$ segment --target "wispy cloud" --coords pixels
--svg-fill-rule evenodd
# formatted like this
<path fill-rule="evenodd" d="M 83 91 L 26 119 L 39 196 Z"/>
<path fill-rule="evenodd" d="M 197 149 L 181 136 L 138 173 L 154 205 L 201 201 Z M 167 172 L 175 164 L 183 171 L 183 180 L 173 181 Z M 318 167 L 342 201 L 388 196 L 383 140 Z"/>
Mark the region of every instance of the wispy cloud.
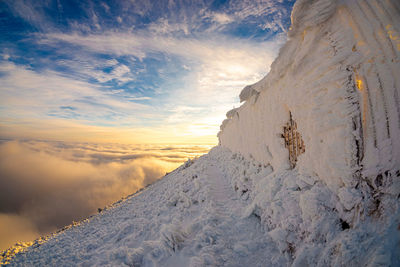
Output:
<path fill-rule="evenodd" d="M 57 65 L 66 66 L 73 70 L 72 74 L 81 79 L 73 79 L 70 74 L 49 70 L 38 72 L 10 62 L 4 62 L 0 66 L 0 71 L 4 74 L 2 78 L 3 87 L 0 93 L 2 106 L 7 111 L 2 115 L 11 118 L 55 118 L 72 119 L 85 124 L 142 127 L 145 120 L 148 127 L 165 127 L 172 123 L 177 124 L 171 134 L 181 133 L 185 136 L 217 135 L 219 123 L 224 119 L 226 111 L 239 104 L 237 95 L 245 85 L 255 82 L 265 75 L 282 40 L 261 43 L 217 37 L 207 40 L 191 38 L 176 38 L 168 36 L 110 32 L 103 34 L 86 35 L 54 33 L 43 35 L 38 39 L 40 43 L 56 48 L 62 46 L 60 42 L 79 47 L 72 60 L 58 60 Z M 129 92 L 124 88 L 118 89 L 106 83 L 113 80 L 120 85 L 135 80 L 138 74 L 132 74 L 131 68 L 115 59 L 101 60 L 89 55 L 107 53 L 116 56 L 131 56 L 143 59 L 160 54 L 175 60 L 185 71 L 181 78 L 164 76 L 162 82 L 154 88 L 159 96 L 150 96 L 148 91 Z M 205 127 L 188 126 L 189 123 L 201 123 L 212 123 Z M 183 107 L 193 107 L 195 112 L 182 112 Z M 97 80 L 98 84 L 90 83 L 90 78 Z M 161 68 L 157 75 L 164 75 Z M 136 103 L 140 101 L 147 101 L 147 103 Z M 63 109 L 66 105 L 72 109 Z M 209 105 L 212 98 L 213 105 Z M 102 70 L 109 69 L 108 73 Z"/>
<path fill-rule="evenodd" d="M 5 2 L 16 17 L 20 17 L 21 18 L 31 25 L 41 30 L 50 30 L 52 25 L 51 20 L 47 17 L 45 13 L 44 8 L 48 7 L 48 3 L 34 4 L 34 3 L 30 1 L 18 0 L 5 0 Z"/>
<path fill-rule="evenodd" d="M 21 118 L 47 118 L 51 116 L 61 117 L 75 119 L 94 123 L 107 124 L 112 123 L 112 119 L 124 118 L 128 121 L 134 122 L 132 115 L 139 110 L 142 111 L 149 108 L 145 105 L 128 101 L 123 98 L 118 98 L 114 96 L 112 91 L 103 91 L 100 87 L 84 82 L 75 80 L 62 76 L 55 72 L 47 71 L 40 73 L 31 70 L 11 63 L 4 63 L 0 65 L 2 85 L 0 92 L 0 102 L 3 109 L 2 117 Z M 64 106 L 74 107 L 70 109 L 63 109 Z"/>
<path fill-rule="evenodd" d="M 90 51 L 87 53 L 111 53 L 117 56 L 124 55 L 129 55 L 143 59 L 156 53 L 178 57 L 182 63 L 182 68 L 187 68 L 187 73 L 180 79 L 181 85 L 165 86 L 171 78 L 165 76 L 166 82 L 159 88 L 167 93 L 161 104 L 165 107 L 189 104 L 196 107 L 201 107 L 205 110 L 209 110 L 210 98 L 214 103 L 214 107 L 222 105 L 225 110 L 238 103 L 237 95 L 244 86 L 258 80 L 268 72 L 268 68 L 284 39 L 280 37 L 270 42 L 262 42 L 262 43 L 216 36 L 207 40 L 191 38 L 177 38 L 161 35 L 152 35 L 109 32 L 99 35 L 59 34 L 48 34 L 41 37 L 41 42 L 47 45 L 58 45 L 60 41 L 81 46 L 83 51 Z M 224 112 L 218 111 L 223 119 Z M 194 118 L 187 118 L 187 122 Z M 129 71 L 125 67 L 123 71 Z M 173 117 L 179 114 L 172 114 Z"/>
<path fill-rule="evenodd" d="M 144 32 L 138 34 L 128 33 L 106 32 L 101 34 L 86 34 L 84 35 L 76 33 L 69 34 L 55 33 L 51 33 L 38 36 L 38 40 L 40 44 L 53 45 L 58 45 L 57 41 L 61 41 L 87 48 L 88 50 L 104 53 L 111 53 L 117 55 L 134 55 L 135 57 L 142 58 L 146 57 L 149 53 L 160 52 L 177 55 L 189 59 L 196 59 L 205 62 L 211 59 L 217 60 L 225 58 L 234 59 L 239 59 L 243 56 L 251 56 L 251 60 L 257 55 L 263 56 L 267 55 L 271 56 L 271 51 L 267 51 L 279 46 L 275 41 L 282 41 L 280 39 L 267 43 L 254 42 L 249 40 L 244 40 L 219 36 L 207 36 L 207 39 L 195 38 L 178 38 L 162 35 L 150 35 Z"/>
<path fill-rule="evenodd" d="M 223 24 L 228 24 L 234 21 L 234 17 L 231 16 L 225 13 L 211 12 L 209 15 L 212 20 L 213 21 L 219 24 L 225 25 Z"/>

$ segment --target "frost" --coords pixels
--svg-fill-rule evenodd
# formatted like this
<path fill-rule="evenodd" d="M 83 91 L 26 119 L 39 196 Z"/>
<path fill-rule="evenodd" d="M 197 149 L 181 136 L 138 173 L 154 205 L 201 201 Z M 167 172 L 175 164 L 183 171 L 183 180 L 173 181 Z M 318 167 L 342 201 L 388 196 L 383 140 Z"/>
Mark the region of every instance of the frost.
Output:
<path fill-rule="evenodd" d="M 384 263 L 399 264 L 396 252 L 399 248 L 400 236 L 397 228 L 400 222 L 398 197 L 388 195 L 380 206 L 381 217 L 355 222 L 349 210 L 358 210 L 363 203 L 361 195 L 354 190 L 341 188 L 338 195 L 315 176 L 303 176 L 296 170 L 275 171 L 268 165 L 263 165 L 254 160 L 249 161 L 242 156 L 222 147 L 215 147 L 206 155 L 199 158 L 188 167 L 178 169 L 139 193 L 77 225 L 60 232 L 39 246 L 29 248 L 12 259 L 11 264 L 15 266 L 33 265 L 42 266 L 50 263 L 57 266 L 92 265 L 165 266 L 203 266 L 208 264 L 214 266 L 232 266 L 313 265 L 328 266 L 340 263 L 348 266 Z M 337 206 L 344 205 L 344 210 Z"/>
<path fill-rule="evenodd" d="M 360 192 L 355 189 L 351 188 L 352 189 L 346 188 L 341 188 L 339 191 L 338 198 L 339 196 L 340 201 L 347 210 L 349 210 L 353 209 L 356 205 L 360 203 L 362 199 Z"/>

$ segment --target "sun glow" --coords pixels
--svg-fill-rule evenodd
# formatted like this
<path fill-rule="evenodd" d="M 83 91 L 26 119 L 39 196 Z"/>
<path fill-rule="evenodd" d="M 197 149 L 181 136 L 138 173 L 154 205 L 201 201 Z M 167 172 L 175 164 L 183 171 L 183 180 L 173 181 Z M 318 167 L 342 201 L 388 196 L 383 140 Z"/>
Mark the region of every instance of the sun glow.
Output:
<path fill-rule="evenodd" d="M 361 91 L 363 90 L 363 83 L 361 79 L 357 78 L 356 79 L 356 85 L 358 90 Z"/>

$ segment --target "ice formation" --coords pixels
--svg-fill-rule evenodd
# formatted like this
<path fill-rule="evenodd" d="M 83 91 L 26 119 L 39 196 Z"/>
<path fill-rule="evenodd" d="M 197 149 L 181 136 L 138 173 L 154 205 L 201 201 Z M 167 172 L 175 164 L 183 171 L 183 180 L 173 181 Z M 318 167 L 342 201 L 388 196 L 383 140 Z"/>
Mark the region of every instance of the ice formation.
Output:
<path fill-rule="evenodd" d="M 400 48 L 400 17 L 398 1 L 343 1 L 322 0 L 318 1 L 297 1 L 292 12 L 292 26 L 289 32 L 289 39 L 272 66 L 270 73 L 258 83 L 245 87 L 240 96 L 242 100 L 247 100 L 244 105 L 234 111 L 238 116 L 230 116 L 221 128 L 219 135 L 221 145 L 266 164 L 271 164 L 277 170 L 286 168 L 288 156 L 280 137 L 283 126 L 289 119 L 289 113 L 292 114 L 307 147 L 306 151 L 299 159 L 299 171 L 303 174 L 316 174 L 335 192 L 344 186 L 355 186 L 362 179 L 367 179 L 369 183 L 374 184 L 377 177 L 391 171 L 397 171 L 400 166 L 400 66 L 399 62 Z"/>
<path fill-rule="evenodd" d="M 219 134 L 220 145 L 195 161 L 190 161 L 143 191 L 78 225 L 60 233 L 18 255 L 11 261 L 11 265 L 96 266 L 101 265 L 126 266 L 400 266 L 400 88 L 400 2 L 393 0 L 357 0 L 343 1 L 321 0 L 298 0 L 294 7 L 288 41 L 273 64 L 270 73 L 258 83 L 246 87 L 240 95 L 243 106 L 228 112 Z M 291 162 L 289 155 L 295 151 L 296 161 Z"/>
<path fill-rule="evenodd" d="M 294 166 L 286 149 L 288 138 L 282 138 L 285 126 L 292 116 L 297 123 L 297 128 L 304 140 L 305 150 L 296 160 L 296 171 L 302 176 L 314 177 L 315 181 L 326 187 L 338 201 L 337 212 L 351 227 L 357 229 L 372 217 L 381 222 L 399 217 L 400 179 L 400 65 L 400 1 L 341 1 L 327 0 L 311 1 L 296 1 L 292 14 L 292 26 L 288 34 L 289 39 L 272 65 L 270 73 L 258 83 L 245 87 L 240 95 L 240 100 L 246 102 L 234 111 L 237 116 L 228 117 L 221 126 L 219 135 L 220 145 L 273 168 L 276 174 Z"/>

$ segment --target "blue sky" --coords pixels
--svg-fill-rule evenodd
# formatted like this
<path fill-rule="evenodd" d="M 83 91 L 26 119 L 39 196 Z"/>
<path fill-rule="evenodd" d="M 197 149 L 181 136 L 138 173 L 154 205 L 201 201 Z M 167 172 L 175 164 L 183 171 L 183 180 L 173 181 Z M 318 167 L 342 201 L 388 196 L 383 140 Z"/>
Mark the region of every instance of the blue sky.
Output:
<path fill-rule="evenodd" d="M 0 138 L 65 139 L 79 141 L 100 141 L 140 143 L 147 142 L 215 142 L 220 123 L 229 109 L 239 105 L 238 94 L 245 85 L 256 82 L 264 76 L 286 38 L 286 31 L 290 25 L 290 12 L 294 1 L 274 1 L 270 0 L 248 1 L 188 1 L 184 0 L 154 1 L 141 0 L 119 1 L 6 0 L 0 3 Z"/>

